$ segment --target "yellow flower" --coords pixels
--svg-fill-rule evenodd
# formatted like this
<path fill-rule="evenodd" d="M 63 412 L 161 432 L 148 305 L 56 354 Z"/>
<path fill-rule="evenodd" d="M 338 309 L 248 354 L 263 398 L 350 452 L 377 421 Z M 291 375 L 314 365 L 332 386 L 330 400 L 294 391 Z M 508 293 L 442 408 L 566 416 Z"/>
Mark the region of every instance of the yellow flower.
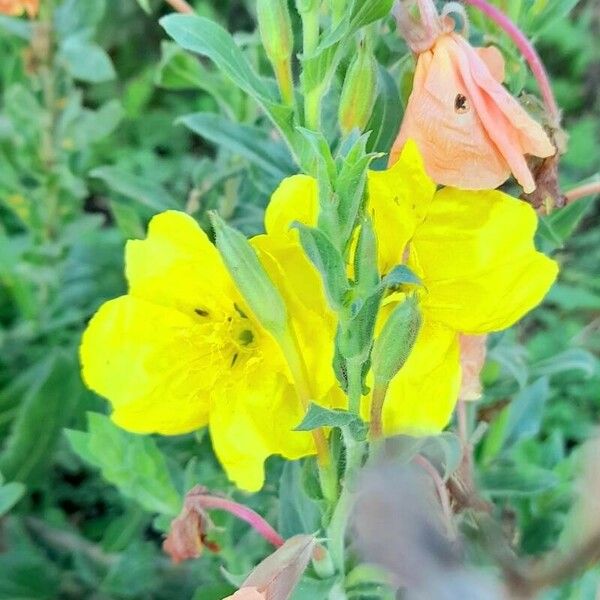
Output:
<path fill-rule="evenodd" d="M 129 285 L 128 294 L 104 304 L 92 319 L 82 339 L 81 354 L 83 377 L 89 387 L 112 402 L 114 422 L 125 429 L 139 433 L 183 434 L 208 424 L 215 452 L 230 478 L 241 488 L 252 492 L 260 488 L 264 480 L 264 459 L 275 453 L 292 460 L 316 452 L 311 434 L 291 431 L 302 420 L 306 407 L 298 399 L 287 364 L 275 340 L 256 322 L 230 277 L 217 250 L 191 216 L 171 211 L 156 216 L 150 223 L 146 240 L 128 242 L 126 250 L 126 274 Z M 293 329 L 299 341 L 307 371 L 313 376 L 310 400 L 328 405 L 340 401 L 332 368 L 335 321 L 324 296 L 317 273 L 303 253 L 296 236 L 290 235 L 276 239 L 261 235 L 253 240 L 265 267 L 287 302 Z"/>
<path fill-rule="evenodd" d="M 386 171 L 369 173 L 368 210 L 372 216 L 378 240 L 378 261 L 381 274 L 389 272 L 394 266 L 405 263 L 422 279 L 423 287 L 416 290 L 420 297 L 423 325 L 408 361 L 391 383 L 384 407 L 383 423 L 386 432 L 432 433 L 440 430 L 447 424 L 457 399 L 460 387 L 459 334 L 484 334 L 510 327 L 541 301 L 556 277 L 558 270 L 556 263 L 535 250 L 533 238 L 537 225 L 536 213 L 528 204 L 497 191 L 466 191 L 448 187 L 436 192 L 436 186 L 424 171 L 422 159 L 414 143 L 408 142 L 395 166 Z M 316 181 L 304 176 L 296 176 L 283 183 L 268 209 L 266 221 L 270 233 L 286 230 L 295 219 L 314 226 L 318 214 Z M 384 299 L 378 326 L 379 330 L 391 310 L 415 286 L 408 286 Z M 363 407 L 365 418 L 369 413 L 368 400 Z"/>

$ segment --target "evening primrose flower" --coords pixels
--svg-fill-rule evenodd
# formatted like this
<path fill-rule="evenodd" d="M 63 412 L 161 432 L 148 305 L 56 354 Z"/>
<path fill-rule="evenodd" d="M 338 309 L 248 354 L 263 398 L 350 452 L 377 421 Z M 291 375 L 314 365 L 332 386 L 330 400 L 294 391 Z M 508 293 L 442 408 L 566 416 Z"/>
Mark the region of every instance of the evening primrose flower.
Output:
<path fill-rule="evenodd" d="M 526 193 L 534 192 L 536 185 L 525 155 L 547 158 L 554 155 L 556 150 L 542 126 L 534 120 L 514 97 L 501 85 L 504 79 L 504 61 L 499 51 L 493 48 L 474 49 L 464 37 L 453 31 L 454 25 L 452 19 L 439 17 L 431 0 L 418 0 L 423 20 L 420 28 L 408 23 L 404 33 L 409 44 L 417 54 L 417 63 L 412 92 L 408 101 L 402 125 L 390 156 L 390 164 L 394 163 L 408 138 L 415 140 L 424 158 L 428 174 L 439 184 L 467 189 L 492 189 L 500 186 L 513 174 Z M 399 22 L 402 30 L 404 14 L 401 9 Z"/>
<path fill-rule="evenodd" d="M 260 488 L 264 480 L 264 460 L 275 453 L 292 460 L 316 452 L 311 434 L 293 431 L 307 408 L 299 401 L 287 363 L 275 339 L 257 322 L 236 288 L 218 252 L 195 221 L 184 213 L 169 211 L 152 218 L 146 240 L 129 241 L 126 250 L 126 275 L 129 286 L 128 294 L 104 304 L 94 316 L 84 334 L 80 351 L 84 381 L 90 388 L 109 400 L 113 408 L 112 419 L 124 429 L 138 433 L 184 434 L 208 425 L 215 452 L 231 480 L 239 487 L 252 492 Z M 311 375 L 311 397 L 304 400 L 330 405 L 339 395 L 331 366 L 335 328 L 334 316 L 328 308 L 318 274 L 293 236 L 280 239 L 258 236 L 253 242 L 266 269 L 287 303 L 291 327 L 296 335 L 306 369 Z"/>
<path fill-rule="evenodd" d="M 403 286 L 384 297 L 377 328 L 378 332 L 394 307 L 411 293 L 417 293 L 422 314 L 422 325 L 408 360 L 390 383 L 383 411 L 383 429 L 388 435 L 402 432 L 421 434 L 436 433 L 447 424 L 459 394 L 461 377 L 459 334 L 481 335 L 510 327 L 541 301 L 556 277 L 558 269 L 556 263 L 535 250 L 533 241 L 538 219 L 528 204 L 497 191 L 478 192 L 447 188 L 438 191 L 425 172 L 423 161 L 414 142 L 408 141 L 396 164 L 387 171 L 369 173 L 367 210 L 371 213 L 378 240 L 378 259 L 380 272 L 385 275 L 395 266 L 405 263 L 420 277 L 423 286 Z M 268 209 L 266 222 L 272 231 L 288 227 L 295 219 L 314 226 L 318 211 L 316 181 L 304 176 L 296 176 L 283 183 Z M 370 411 L 368 398 L 363 404 L 364 417 L 368 417 Z"/>

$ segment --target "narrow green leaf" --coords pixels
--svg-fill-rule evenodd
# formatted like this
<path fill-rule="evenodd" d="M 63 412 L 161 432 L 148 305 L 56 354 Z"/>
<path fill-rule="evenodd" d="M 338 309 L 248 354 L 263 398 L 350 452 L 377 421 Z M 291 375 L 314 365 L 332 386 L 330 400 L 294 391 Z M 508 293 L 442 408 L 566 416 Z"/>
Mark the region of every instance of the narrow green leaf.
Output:
<path fill-rule="evenodd" d="M 382 280 L 381 285 L 382 289 L 394 288 L 394 287 L 408 284 L 411 285 L 421 285 L 422 281 L 410 268 L 405 265 L 398 265 L 391 270 Z"/>
<path fill-rule="evenodd" d="M 233 122 L 217 114 L 211 113 L 196 113 L 179 118 L 177 123 L 182 123 L 197 134 L 235 154 L 243 156 L 250 162 L 270 175 L 278 181 L 296 172 L 296 168 L 286 147 L 269 139 L 263 129 Z"/>
<path fill-rule="evenodd" d="M 321 275 L 324 283 L 328 299 L 332 308 L 339 309 L 344 305 L 350 288 L 346 274 L 344 261 L 341 255 L 326 235 L 320 230 L 296 223 L 295 227 L 299 229 L 301 243 L 306 253 Z"/>
<path fill-rule="evenodd" d="M 21 483 L 17 482 L 11 482 L 0 487 L 0 517 L 4 516 L 23 496 L 26 490 L 25 486 Z"/>
<path fill-rule="evenodd" d="M 306 414 L 301 423 L 293 430 L 298 431 L 311 431 L 323 427 L 336 427 L 340 428 L 348 425 L 359 419 L 352 413 L 338 409 L 328 409 L 316 404 L 311 403 Z"/>
<path fill-rule="evenodd" d="M 161 212 L 165 210 L 180 208 L 177 202 L 163 187 L 158 184 L 132 174 L 123 170 L 119 167 L 107 166 L 94 169 L 90 174 L 92 176 L 102 180 L 113 190 L 151 209 L 156 212 Z"/>

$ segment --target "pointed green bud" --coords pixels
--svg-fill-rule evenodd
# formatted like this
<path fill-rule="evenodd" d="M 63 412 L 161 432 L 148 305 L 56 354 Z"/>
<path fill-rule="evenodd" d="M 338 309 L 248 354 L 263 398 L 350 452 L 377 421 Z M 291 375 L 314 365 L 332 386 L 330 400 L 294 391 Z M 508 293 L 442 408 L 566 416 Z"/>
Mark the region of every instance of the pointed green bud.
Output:
<path fill-rule="evenodd" d="M 357 55 L 351 64 L 347 72 L 343 87 L 340 101 L 338 118 L 341 131 L 345 135 L 349 134 L 352 130 L 357 129 L 361 132 L 365 129 L 370 119 L 377 96 L 377 81 L 378 67 L 377 62 L 368 44 L 363 41 L 359 46 Z"/>
<path fill-rule="evenodd" d="M 287 0 L 257 0 L 257 16 L 261 37 L 266 54 L 274 70 L 281 94 L 282 100 L 289 106 L 294 106 L 294 86 L 291 65 L 294 41 L 292 26 Z"/>
<path fill-rule="evenodd" d="M 381 332 L 375 341 L 372 353 L 372 366 L 375 388 L 386 388 L 390 381 L 401 369 L 410 355 L 420 329 L 422 321 L 417 299 L 414 295 L 408 297 L 405 301 L 395 307 L 386 322 Z"/>
<path fill-rule="evenodd" d="M 211 213 L 210 217 L 216 236 L 216 245 L 232 278 L 254 315 L 263 327 L 269 331 L 275 338 L 281 339 L 285 336 L 287 328 L 287 312 L 285 304 L 278 289 L 267 274 L 256 253 L 243 234 L 225 223 L 216 213 Z"/>
<path fill-rule="evenodd" d="M 272 64 L 278 64 L 282 61 L 289 60 L 293 52 L 293 45 L 294 41 L 290 15 L 287 0 L 257 0 L 257 17 L 262 41 L 267 55 Z"/>

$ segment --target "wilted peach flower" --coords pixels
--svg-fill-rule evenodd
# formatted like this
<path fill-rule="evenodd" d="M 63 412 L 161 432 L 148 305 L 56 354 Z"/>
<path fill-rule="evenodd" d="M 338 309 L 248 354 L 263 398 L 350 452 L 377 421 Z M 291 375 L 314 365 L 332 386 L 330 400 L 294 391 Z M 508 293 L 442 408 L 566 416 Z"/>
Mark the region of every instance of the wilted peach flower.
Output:
<path fill-rule="evenodd" d="M 544 158 L 554 155 L 556 150 L 542 126 L 538 124 L 503 86 L 504 64 L 501 54 L 494 48 L 474 49 L 464 37 L 453 31 L 454 24 L 450 18 L 438 16 L 431 0 L 418 0 L 423 22 L 416 25 L 407 15 L 405 6 L 400 3 L 399 24 L 411 47 L 418 55 L 413 90 L 409 99 L 404 119 L 390 157 L 390 164 L 395 163 L 407 140 L 414 139 L 423 155 L 428 174 L 439 184 L 467 189 L 491 189 L 500 186 L 513 174 L 526 193 L 534 192 L 536 185 L 525 156 L 530 155 Z"/>
<path fill-rule="evenodd" d="M 0 13 L 15 16 L 19 16 L 26 12 L 31 17 L 36 16 L 39 10 L 39 0 L 0 0 Z"/>

